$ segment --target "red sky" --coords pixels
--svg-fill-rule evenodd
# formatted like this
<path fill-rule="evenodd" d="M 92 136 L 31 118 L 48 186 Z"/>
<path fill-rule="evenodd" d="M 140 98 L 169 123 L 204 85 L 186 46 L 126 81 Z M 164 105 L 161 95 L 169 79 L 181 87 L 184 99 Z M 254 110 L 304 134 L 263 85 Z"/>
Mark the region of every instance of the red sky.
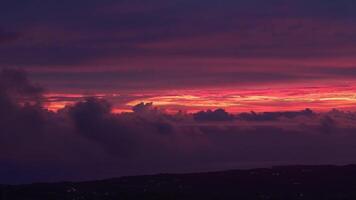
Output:
<path fill-rule="evenodd" d="M 0 21 L 0 67 L 22 69 L 28 71 L 33 80 L 46 88 L 50 109 L 55 110 L 87 96 L 100 96 L 109 100 L 115 105 L 115 111 L 125 111 L 138 102 L 152 102 L 169 110 L 195 110 L 221 107 L 234 112 L 254 110 L 259 111 L 291 110 L 309 108 L 320 110 L 328 110 L 335 108 L 355 110 L 354 84 L 356 75 L 355 59 L 356 47 L 356 17 L 354 13 L 355 3 L 348 1 L 281 1 L 231 1 L 201 0 L 193 1 L 177 0 L 169 1 L 155 0 L 150 3 L 138 0 L 130 1 L 99 1 L 89 0 L 57 4 L 53 1 L 43 2 L 20 3 L 6 1 L 0 10 L 4 16 Z"/>
<path fill-rule="evenodd" d="M 0 183 L 13 183 L 98 179 L 143 174 L 201 171 L 245 167 L 256 167 L 286 164 L 355 164 L 356 113 L 356 1 L 346 0 L 93 0 L 30 0 L 24 1 L 0 0 L 0 135 Z M 257 112 L 289 110 L 298 112 Z M 222 108 L 226 110 L 203 111 L 202 110 Z M 125 113 L 138 103 L 133 112 Z"/>

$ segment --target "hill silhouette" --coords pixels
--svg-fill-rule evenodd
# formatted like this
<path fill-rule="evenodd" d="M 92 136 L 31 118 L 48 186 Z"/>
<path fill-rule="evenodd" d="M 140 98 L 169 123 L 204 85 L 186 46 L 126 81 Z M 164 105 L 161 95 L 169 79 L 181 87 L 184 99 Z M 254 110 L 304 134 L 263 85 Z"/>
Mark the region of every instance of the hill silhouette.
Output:
<path fill-rule="evenodd" d="M 166 174 L 126 177 L 98 181 L 78 182 L 46 183 L 39 183 L 26 185 L 6 186 L 2 186 L 1 200 L 55 200 L 84 199 L 88 200 L 139 199 L 154 199 L 158 200 L 162 199 L 193 200 L 202 199 L 206 200 L 213 199 L 242 199 L 246 200 L 265 199 L 277 199 L 284 200 L 305 199 L 309 200 L 330 199 L 356 199 L 356 165 L 349 165 L 347 166 L 287 166 L 246 170 L 235 170 L 215 172 L 180 174 Z"/>

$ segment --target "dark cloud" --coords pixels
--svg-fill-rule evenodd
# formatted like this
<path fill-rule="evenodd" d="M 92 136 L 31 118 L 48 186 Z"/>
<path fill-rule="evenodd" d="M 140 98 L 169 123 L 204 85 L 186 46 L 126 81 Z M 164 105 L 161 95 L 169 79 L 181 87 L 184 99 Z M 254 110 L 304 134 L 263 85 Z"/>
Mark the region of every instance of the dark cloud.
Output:
<path fill-rule="evenodd" d="M 2 111 L 0 115 L 3 115 L 4 119 L 9 113 L 10 115 L 12 110 L 16 110 L 18 104 L 26 105 L 25 107 L 29 105 L 40 106 L 42 102 L 42 98 L 41 98 L 43 90 L 39 87 L 32 85 L 27 78 L 26 74 L 24 72 L 16 70 L 2 70 L 0 73 L 0 106 Z"/>
<path fill-rule="evenodd" d="M 256 113 L 252 111 L 251 113 L 242 113 L 237 115 L 236 118 L 241 120 L 252 121 L 273 121 L 277 120 L 281 118 L 294 118 L 302 116 L 303 117 L 315 117 L 316 115 L 313 111 L 309 109 L 306 109 L 302 111 L 296 111 L 276 112 L 270 112 Z"/>
<path fill-rule="evenodd" d="M 100 90 L 104 88 L 107 90 L 137 90 L 138 86 L 144 83 L 144 88 L 147 89 L 171 89 L 169 88 L 178 89 L 187 88 L 191 86 L 199 87 L 210 86 L 213 82 L 215 86 L 222 86 L 239 84 L 240 85 L 246 85 L 251 84 L 251 79 L 255 80 L 253 84 L 269 83 L 279 81 L 291 82 L 303 79 L 308 80 L 312 78 L 305 76 L 299 76 L 290 73 L 272 72 L 218 72 L 212 72 L 208 71 L 200 72 L 193 70 L 178 70 L 178 69 L 167 71 L 129 69 L 116 72 L 109 71 L 107 72 L 84 72 L 66 73 L 61 72 L 53 73 L 49 72 L 43 73 L 40 72 L 32 74 L 33 78 L 44 84 L 50 82 L 51 89 L 59 89 L 66 88 L 69 84 L 72 89 L 90 88 L 93 90 Z"/>
<path fill-rule="evenodd" d="M 325 66 L 325 67 L 317 69 L 311 70 L 310 69 L 311 73 L 319 74 L 321 76 L 334 77 L 338 76 L 342 78 L 352 78 L 356 77 L 356 69 L 354 66 L 346 67 L 329 67 Z"/>
<path fill-rule="evenodd" d="M 50 112 L 43 108 L 40 102 L 41 90 L 29 82 L 25 74 L 19 71 L 4 70 L 0 75 L 0 108 L 6 112 L 0 112 L 0 174 L 2 183 L 18 183 L 39 181 L 77 180 L 107 178 L 117 176 L 164 172 L 182 172 L 265 166 L 284 164 L 334 164 L 355 162 L 355 113 L 334 110 L 328 113 L 315 113 L 308 109 L 298 112 L 256 113 L 246 117 L 251 121 L 242 120 L 240 115 L 234 117 L 222 109 L 199 112 L 195 114 L 167 114 L 149 104 L 138 104 L 132 113 L 115 114 L 111 113 L 111 105 L 103 99 L 93 98 L 85 99 L 56 113 Z"/>
<path fill-rule="evenodd" d="M 194 119 L 198 121 L 232 121 L 234 117 L 230 114 L 228 113 L 223 109 L 217 109 L 213 111 L 212 110 L 202 111 L 199 112 L 194 114 Z"/>
<path fill-rule="evenodd" d="M 315 72 L 309 78 L 308 74 L 291 72 L 293 68 L 298 68 L 302 72 L 312 68 L 306 64 L 287 63 L 278 70 L 273 69 L 276 63 L 256 63 L 261 59 L 331 59 L 345 57 L 352 58 L 355 53 L 355 3 L 348 1 L 284 1 L 280 0 L 266 1 L 259 0 L 247 1 L 213 0 L 205 1 L 199 0 L 195 1 L 181 0 L 166 1 L 158 0 L 148 2 L 144 1 L 79 0 L 74 3 L 69 1 L 61 2 L 53 0 L 44 2 L 33 0 L 21 3 L 5 0 L 0 9 L 2 14 L 0 36 L 0 67 L 19 67 L 33 71 L 34 77 L 52 88 L 59 90 L 75 84 L 76 90 L 96 87 L 103 90 L 110 86 L 114 89 L 120 86 L 125 87 L 154 85 L 154 87 L 175 86 L 183 82 L 192 87 L 199 87 L 214 84 L 233 86 L 242 83 L 262 85 L 269 82 L 282 83 L 289 81 L 302 82 L 308 77 L 307 81 L 339 78 L 344 74 L 350 79 L 346 69 L 336 73 L 328 72 L 328 77 L 323 76 L 323 72 Z M 237 63 L 225 64 L 228 59 L 250 59 L 251 63 L 255 62 L 255 70 L 250 71 L 250 64 Z M 205 62 L 207 58 L 221 59 L 208 67 Z M 118 82 L 115 86 L 108 84 L 87 83 L 95 80 L 99 82 Z M 78 74 L 78 72 L 93 71 L 93 74 Z M 338 66 L 330 66 L 337 71 Z M 69 81 L 73 81 L 65 84 L 57 83 Z M 199 60 L 193 63 L 192 59 Z"/>
<path fill-rule="evenodd" d="M 153 107 L 153 103 L 141 103 L 136 105 L 131 109 L 136 113 L 140 113 L 155 112 L 157 111 L 156 108 Z"/>
<path fill-rule="evenodd" d="M 146 55 L 165 56 L 169 55 L 206 56 L 260 57 L 264 56 L 301 57 L 311 55 L 330 55 L 330 51 L 324 51 L 324 46 L 341 47 L 346 44 L 344 37 L 337 37 L 337 34 L 349 33 L 353 22 L 346 19 L 356 17 L 350 10 L 355 7 L 354 3 L 342 2 L 300 1 L 296 2 L 286 1 L 272 1 L 267 2 L 258 0 L 249 2 L 243 1 L 184 1 L 179 0 L 171 1 L 154 1 L 149 3 L 141 1 L 96 1 L 92 0 L 73 3 L 50 1 L 46 2 L 30 1 L 26 3 L 19 3 L 5 2 L 3 8 L 4 18 L 2 23 L 15 23 L 17 28 L 28 33 L 32 37 L 27 37 L 23 46 L 15 46 L 12 50 L 18 52 L 17 56 L 24 56 L 27 49 L 32 49 L 31 55 L 32 59 L 27 58 L 27 63 L 20 63 L 18 59 L 8 58 L 8 63 L 27 65 L 51 65 L 77 63 L 87 63 L 96 59 L 121 59 L 131 55 L 135 57 Z M 147 44 L 163 44 L 177 43 L 187 48 L 175 45 L 161 49 L 149 48 L 141 48 Z M 39 57 L 47 57 L 46 62 Z M 228 41 L 223 39 L 230 34 Z M 348 42 L 356 40 L 351 37 Z M 334 29 L 327 24 L 333 24 Z M 211 41 L 217 42 L 210 45 Z"/>
<path fill-rule="evenodd" d="M 11 96 L 18 96 L 23 97 L 26 99 L 31 99 L 35 100 L 37 97 L 37 99 L 41 97 L 43 90 L 38 86 L 36 86 L 29 82 L 29 81 L 25 72 L 20 70 L 3 69 L 0 74 L 0 78 L 1 90 L 6 93 L 10 93 Z"/>

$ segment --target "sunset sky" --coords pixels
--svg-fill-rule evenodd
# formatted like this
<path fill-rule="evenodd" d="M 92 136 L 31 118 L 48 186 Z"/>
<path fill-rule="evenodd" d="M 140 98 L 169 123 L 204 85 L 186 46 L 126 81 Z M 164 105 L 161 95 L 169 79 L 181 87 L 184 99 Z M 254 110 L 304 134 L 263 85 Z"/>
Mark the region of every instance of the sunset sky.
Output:
<path fill-rule="evenodd" d="M 106 99 L 113 103 L 115 112 L 128 111 L 134 105 L 141 102 L 152 102 L 157 106 L 173 111 L 184 110 L 190 112 L 206 109 L 223 108 L 232 112 L 259 111 L 298 110 L 306 108 L 325 111 L 335 108 L 346 110 L 356 110 L 356 66 L 356 2 L 347 0 L 300 0 L 296 1 L 280 0 L 263 1 L 259 0 L 154 0 L 150 1 L 130 0 L 78 0 L 74 1 L 40 0 L 23 1 L 3 0 L 0 7 L 0 68 L 25 70 L 30 76 L 31 80 L 45 88 L 46 106 L 51 110 L 56 110 L 89 96 L 94 96 Z"/>
<path fill-rule="evenodd" d="M 192 172 L 300 164 L 351 164 L 356 162 L 356 1 L 348 0 L 28 0 L 1 0 L 0 6 L 0 183 L 23 183 L 78 180 L 93 180 L 139 174 Z"/>

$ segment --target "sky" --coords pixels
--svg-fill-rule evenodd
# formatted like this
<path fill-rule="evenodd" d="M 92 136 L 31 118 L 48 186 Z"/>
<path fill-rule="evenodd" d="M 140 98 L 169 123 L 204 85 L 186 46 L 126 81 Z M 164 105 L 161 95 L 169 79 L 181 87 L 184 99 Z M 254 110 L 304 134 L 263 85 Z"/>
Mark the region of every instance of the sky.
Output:
<path fill-rule="evenodd" d="M 152 102 L 158 106 L 174 112 L 180 110 L 191 112 L 222 107 L 232 112 L 258 111 L 295 110 L 309 108 L 325 111 L 334 108 L 349 110 L 355 110 L 354 86 L 356 73 L 355 62 L 356 24 L 355 2 L 348 0 L 302 0 L 298 1 L 286 0 L 273 0 L 269 1 L 255 0 L 244 1 L 238 0 L 155 0 L 151 1 L 129 0 L 86 0 L 68 1 L 50 0 L 46 1 L 32 0 L 24 2 L 7 0 L 1 2 L 0 37 L 0 68 L 25 70 L 34 82 L 46 87 L 47 107 L 53 111 L 88 96 L 99 96 L 113 102 L 115 112 L 127 111 L 138 102 Z"/>
<path fill-rule="evenodd" d="M 356 2 L 349 0 L 268 0 L 144 0 L 60 0 L 31 0 L 25 1 L 1 0 L 0 8 L 0 184 L 14 184 L 40 182 L 91 180 L 142 174 L 194 172 L 301 164 L 347 164 L 356 163 L 356 65 Z"/>

